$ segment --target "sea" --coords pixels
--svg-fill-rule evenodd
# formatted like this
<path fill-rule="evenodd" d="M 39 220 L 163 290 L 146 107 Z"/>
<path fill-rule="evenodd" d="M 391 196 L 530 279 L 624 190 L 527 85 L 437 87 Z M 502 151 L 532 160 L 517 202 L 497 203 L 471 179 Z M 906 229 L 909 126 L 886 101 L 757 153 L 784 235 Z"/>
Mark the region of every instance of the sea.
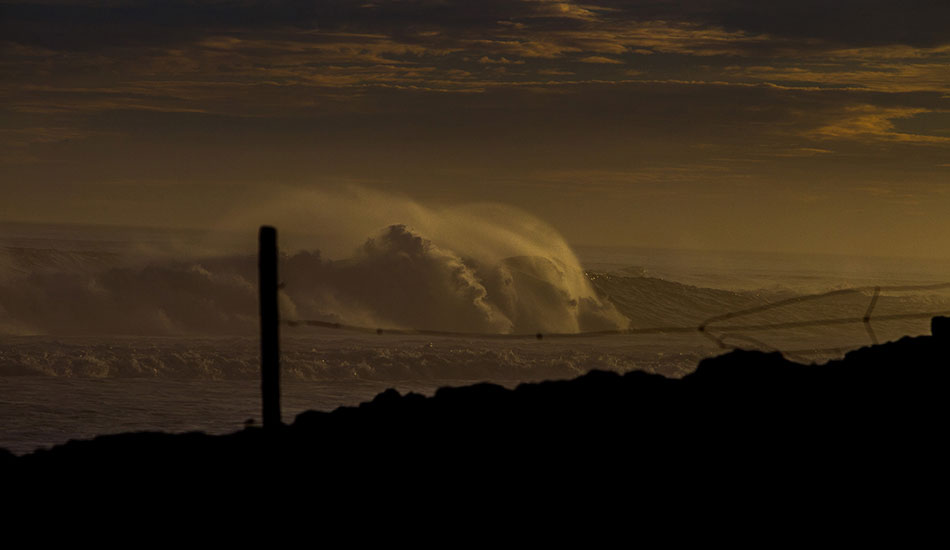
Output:
<path fill-rule="evenodd" d="M 596 368 L 625 373 L 636 369 L 678 378 L 692 371 L 700 360 L 737 348 L 778 351 L 799 362 L 824 362 L 869 344 L 929 333 L 930 315 L 950 312 L 950 260 L 765 252 L 677 250 L 632 246 L 572 246 L 543 223 L 497 222 L 497 216 L 451 234 L 394 223 L 355 239 L 350 253 L 332 257 L 321 251 L 319 235 L 280 250 L 281 400 L 283 421 L 290 422 L 301 412 L 357 405 L 388 388 L 431 395 L 439 388 L 487 381 L 510 387 L 526 382 L 572 378 Z M 18 454 L 99 435 L 135 431 L 230 433 L 259 422 L 261 405 L 256 229 L 223 239 L 209 231 L 63 224 L 0 223 L 0 446 Z"/>

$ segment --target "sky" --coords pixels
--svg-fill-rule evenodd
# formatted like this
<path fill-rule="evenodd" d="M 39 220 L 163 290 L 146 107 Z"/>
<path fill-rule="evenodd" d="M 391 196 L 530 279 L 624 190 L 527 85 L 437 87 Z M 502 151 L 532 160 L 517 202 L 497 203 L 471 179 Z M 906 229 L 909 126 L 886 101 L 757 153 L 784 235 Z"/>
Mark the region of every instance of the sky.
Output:
<path fill-rule="evenodd" d="M 557 2 L 542 0 L 265 1 L 249 0 L 167 0 L 113 1 L 51 0 L 0 4 L 0 220 L 200 228 L 278 197 L 356 187 L 403 196 L 428 205 L 501 202 L 542 218 L 575 244 L 629 245 L 696 249 L 753 250 L 950 258 L 950 2 L 942 1 L 688 0 Z"/>

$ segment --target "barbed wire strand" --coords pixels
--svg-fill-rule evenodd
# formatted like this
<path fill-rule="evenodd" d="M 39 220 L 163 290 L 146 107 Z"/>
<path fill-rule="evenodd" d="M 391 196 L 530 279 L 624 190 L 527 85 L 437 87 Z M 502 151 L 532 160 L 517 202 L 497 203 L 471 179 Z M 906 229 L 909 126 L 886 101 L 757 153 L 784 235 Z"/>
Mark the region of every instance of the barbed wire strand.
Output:
<path fill-rule="evenodd" d="M 882 292 L 903 292 L 950 289 L 949 283 L 919 285 L 900 285 L 856 287 L 795 297 L 710 317 L 697 326 L 671 326 L 621 329 L 567 333 L 487 333 L 422 329 L 380 328 L 316 320 L 281 320 L 282 324 L 292 327 L 306 326 L 377 335 L 422 336 L 503 340 L 546 339 L 568 339 L 633 335 L 700 333 L 722 349 L 739 349 L 734 345 L 728 344 L 725 340 L 738 340 L 747 342 L 769 351 L 781 351 L 787 355 L 793 355 L 843 352 L 852 348 L 838 347 L 815 349 L 781 350 L 752 337 L 736 333 L 841 325 L 862 323 L 872 343 L 878 345 L 878 339 L 871 325 L 872 320 L 883 321 L 921 319 L 950 314 L 950 310 L 872 316 Z M 869 304 L 863 316 L 770 323 L 727 325 L 717 325 L 721 322 L 801 303 L 851 294 L 872 292 Z"/>

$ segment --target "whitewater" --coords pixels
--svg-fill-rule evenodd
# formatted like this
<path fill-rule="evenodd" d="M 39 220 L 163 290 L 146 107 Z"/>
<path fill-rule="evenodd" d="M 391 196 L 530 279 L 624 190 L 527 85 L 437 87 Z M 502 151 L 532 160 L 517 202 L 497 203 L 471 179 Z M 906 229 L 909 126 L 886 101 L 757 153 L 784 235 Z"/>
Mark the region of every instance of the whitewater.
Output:
<path fill-rule="evenodd" d="M 693 251 L 607 246 L 569 246 L 553 228 L 523 212 L 494 204 L 436 209 L 364 195 L 356 202 L 319 196 L 345 219 L 355 202 L 371 213 L 355 223 L 318 227 L 312 216 L 287 214 L 281 236 L 281 318 L 287 321 L 309 320 L 367 327 L 367 333 L 308 326 L 281 326 L 283 413 L 287 422 L 302 410 L 354 405 L 387 388 L 431 394 L 437 387 L 490 381 L 510 386 L 527 381 L 570 378 L 596 368 L 622 372 L 639 369 L 675 377 L 690 372 L 702 358 L 721 353 L 725 345 L 782 351 L 799 360 L 824 361 L 866 344 L 929 332 L 927 318 L 873 322 L 873 337 L 863 324 L 722 333 L 718 342 L 698 332 L 556 337 L 552 335 L 662 327 L 697 327 L 710 318 L 817 292 L 880 285 L 927 285 L 946 282 L 950 261 L 756 253 Z M 19 453 L 77 438 L 135 430 L 230 432 L 259 417 L 256 262 L 253 232 L 233 229 L 253 224 L 239 217 L 221 232 L 5 223 L 0 234 L 0 446 Z M 872 293 L 862 290 L 742 316 L 742 325 L 860 316 L 867 310 Z M 950 310 L 950 291 L 932 290 L 883 292 L 875 301 L 875 316 Z M 392 334 L 392 328 L 459 332 L 453 337 Z M 496 338 L 521 333 L 528 338 Z"/>

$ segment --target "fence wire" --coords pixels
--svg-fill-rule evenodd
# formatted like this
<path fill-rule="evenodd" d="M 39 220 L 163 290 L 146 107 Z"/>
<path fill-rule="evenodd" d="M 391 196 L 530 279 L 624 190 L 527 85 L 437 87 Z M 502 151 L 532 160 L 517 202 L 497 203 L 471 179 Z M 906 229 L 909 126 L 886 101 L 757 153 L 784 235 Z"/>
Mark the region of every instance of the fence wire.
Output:
<path fill-rule="evenodd" d="M 780 351 L 787 355 L 800 355 L 826 353 L 844 353 L 853 347 L 810 348 L 794 350 L 781 350 L 742 333 L 856 324 L 863 324 L 871 344 L 879 344 L 878 338 L 871 325 L 872 320 L 881 321 L 927 319 L 937 316 L 950 315 L 950 310 L 932 311 L 882 315 L 873 315 L 882 292 L 911 292 L 945 290 L 950 288 L 949 283 L 919 285 L 864 286 L 800 296 L 710 317 L 697 325 L 681 326 L 642 327 L 622 329 L 564 333 L 489 333 L 439 330 L 372 327 L 317 320 L 281 320 L 282 324 L 292 327 L 319 327 L 349 332 L 380 335 L 421 336 L 487 340 L 572 339 L 645 335 L 699 333 L 710 340 L 721 349 L 740 349 L 740 345 L 730 343 L 730 341 L 743 342 L 771 351 Z M 872 293 L 864 315 L 799 321 L 738 324 L 719 324 L 732 320 L 803 303 L 847 295 Z"/>

